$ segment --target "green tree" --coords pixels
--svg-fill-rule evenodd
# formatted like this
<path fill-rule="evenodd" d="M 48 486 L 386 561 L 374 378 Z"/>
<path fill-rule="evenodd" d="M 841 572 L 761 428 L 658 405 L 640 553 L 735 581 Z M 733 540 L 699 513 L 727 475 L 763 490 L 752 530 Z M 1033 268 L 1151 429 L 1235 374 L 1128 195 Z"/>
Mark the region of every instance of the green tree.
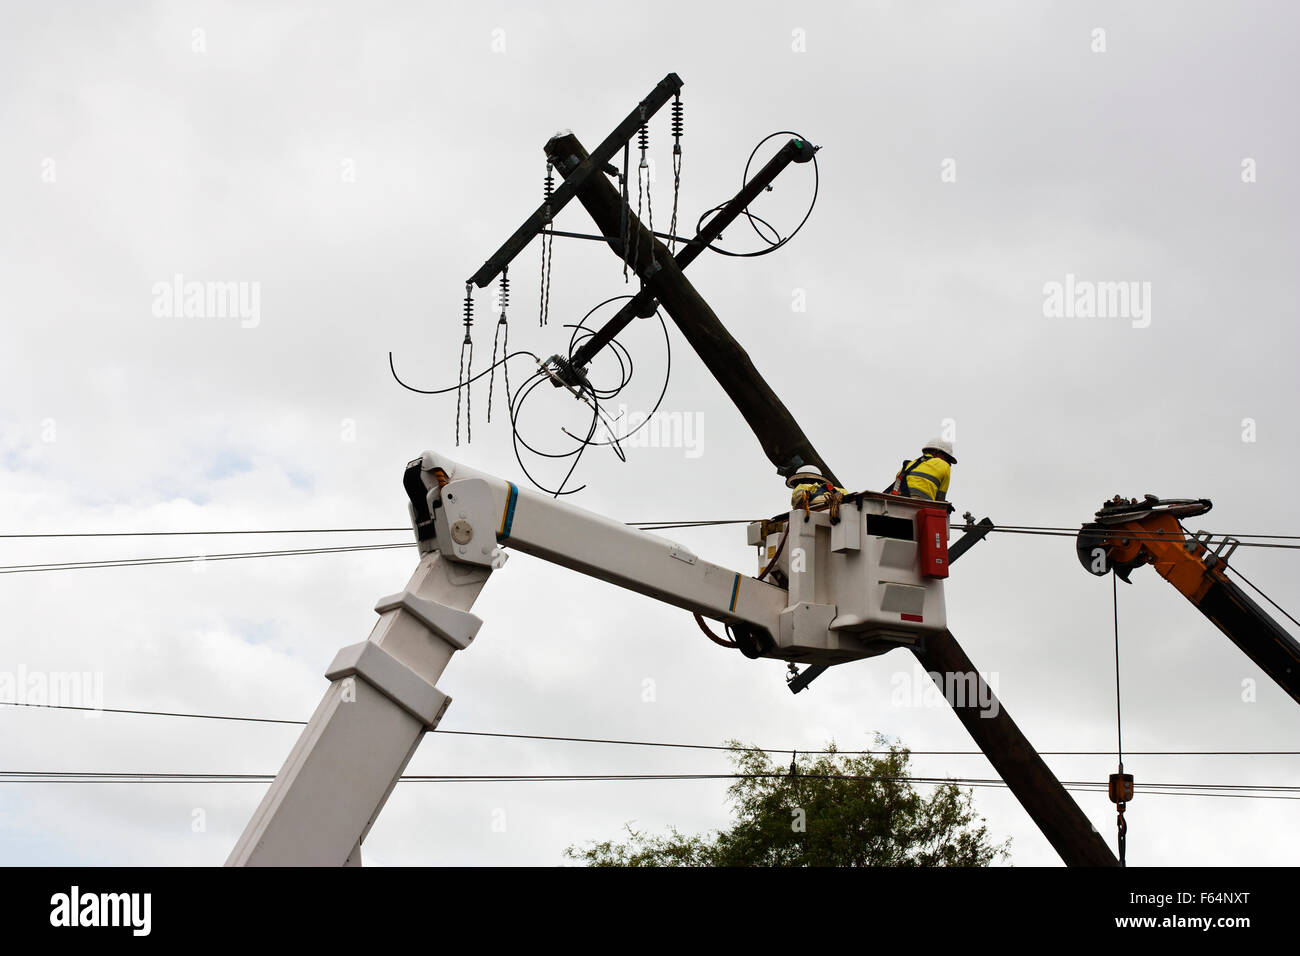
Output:
<path fill-rule="evenodd" d="M 894 744 L 876 754 L 842 754 L 830 743 L 825 754 L 797 756 L 792 768 L 778 765 L 765 752 L 727 741 L 737 778 L 727 792 L 736 818 L 731 828 L 706 836 L 689 836 L 671 828 L 666 835 L 648 835 L 627 827 L 628 838 L 621 843 L 612 840 L 566 849 L 565 857 L 592 866 L 986 866 L 996 858 L 1008 858 L 1010 842 L 992 844 L 983 819 L 974 812 L 972 793 L 952 783 L 936 785 L 928 799 L 917 793 L 909 779 L 910 751 Z M 885 748 L 888 742 L 877 736 L 877 747 Z"/>

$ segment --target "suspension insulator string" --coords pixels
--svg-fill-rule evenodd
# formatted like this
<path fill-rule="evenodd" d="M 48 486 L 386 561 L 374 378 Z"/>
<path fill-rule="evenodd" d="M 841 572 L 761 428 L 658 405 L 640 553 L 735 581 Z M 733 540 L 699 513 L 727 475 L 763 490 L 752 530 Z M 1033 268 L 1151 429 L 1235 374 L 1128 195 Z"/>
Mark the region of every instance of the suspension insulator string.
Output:
<path fill-rule="evenodd" d="M 675 254 L 677 246 L 678 205 L 682 156 L 681 147 L 681 139 L 684 129 L 684 116 L 680 93 L 675 95 L 671 113 L 671 127 L 674 140 L 672 159 L 673 177 L 673 199 L 669 230 L 670 238 L 670 251 Z"/>
<path fill-rule="evenodd" d="M 638 147 L 640 151 L 640 162 L 637 172 L 638 194 L 638 202 L 636 214 L 637 224 L 633 237 L 632 262 L 633 269 L 639 270 L 637 265 L 639 254 L 639 239 L 642 228 L 640 222 L 643 205 L 643 181 L 642 170 L 648 170 L 647 152 L 648 148 L 648 129 L 645 123 L 645 110 L 642 106 L 641 111 L 642 124 L 638 132 Z"/>
<path fill-rule="evenodd" d="M 542 236 L 541 267 L 539 298 L 539 327 L 547 326 L 549 318 L 549 300 L 551 265 L 553 254 L 553 228 L 548 227 L 551 220 L 550 202 L 553 195 L 554 183 L 552 163 L 547 162 L 544 183 L 544 201 L 547 225 L 543 227 Z"/>
<path fill-rule="evenodd" d="M 646 134 L 645 140 L 646 145 L 642 147 L 642 153 L 641 168 L 645 168 L 645 190 L 647 214 L 647 224 L 649 240 L 650 268 L 650 275 L 656 271 L 654 224 L 653 217 L 651 169 L 646 159 L 646 149 L 648 149 L 648 130 L 644 126 L 641 131 Z"/>
<path fill-rule="evenodd" d="M 508 265 L 503 268 L 500 280 L 499 300 L 500 304 L 500 316 L 495 330 L 491 370 L 489 374 L 489 392 L 487 420 L 490 424 L 492 411 L 495 373 L 499 345 L 502 355 L 508 355 L 508 325 L 507 312 L 509 301 Z M 508 405 L 510 401 L 510 389 L 508 377 L 508 367 L 502 366 Z"/>
<path fill-rule="evenodd" d="M 466 282 L 465 300 L 463 307 L 463 321 L 465 333 L 461 348 L 458 377 L 455 441 L 457 448 L 460 442 L 461 400 L 462 391 L 464 396 L 466 431 L 466 443 L 470 443 L 472 439 L 471 399 L 473 347 L 471 335 L 473 320 L 473 309 L 472 282 Z"/>

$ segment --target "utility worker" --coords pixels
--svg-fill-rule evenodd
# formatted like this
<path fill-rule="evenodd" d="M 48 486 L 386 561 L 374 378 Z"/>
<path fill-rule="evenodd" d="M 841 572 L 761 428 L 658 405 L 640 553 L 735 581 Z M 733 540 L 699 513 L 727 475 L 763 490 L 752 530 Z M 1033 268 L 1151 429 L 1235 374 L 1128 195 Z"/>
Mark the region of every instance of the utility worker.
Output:
<path fill-rule="evenodd" d="M 805 466 L 785 480 L 787 486 L 792 489 L 791 504 L 792 508 L 803 508 L 807 514 L 810 510 L 829 506 L 832 518 L 837 521 L 840 501 L 847 492 L 842 488 L 836 486 L 823 476 L 816 466 Z"/>
<path fill-rule="evenodd" d="M 923 446 L 921 457 L 903 463 L 892 486 L 885 493 L 946 502 L 951 472 L 950 466 L 956 464 L 952 443 L 936 438 Z"/>

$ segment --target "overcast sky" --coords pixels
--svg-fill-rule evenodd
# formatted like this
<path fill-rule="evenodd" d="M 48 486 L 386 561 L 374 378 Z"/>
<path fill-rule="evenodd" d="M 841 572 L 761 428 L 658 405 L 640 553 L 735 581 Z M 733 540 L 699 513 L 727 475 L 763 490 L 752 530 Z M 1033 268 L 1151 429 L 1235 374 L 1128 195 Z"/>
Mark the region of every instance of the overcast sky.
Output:
<path fill-rule="evenodd" d="M 4 533 L 403 526 L 403 464 L 428 448 L 523 483 L 500 410 L 485 423 L 486 391 L 474 389 L 474 442 L 454 449 L 455 398 L 412 395 L 390 379 L 387 352 L 410 382 L 429 389 L 455 382 L 463 282 L 539 202 L 547 137 L 568 127 L 592 148 L 669 70 L 686 81 L 680 229 L 735 192 L 752 147 L 769 132 L 794 129 L 821 147 L 818 204 L 799 238 L 766 259 L 700 258 L 688 273 L 847 485 L 876 490 L 949 419 L 959 454 L 950 497 L 958 509 L 1008 525 L 1078 526 L 1111 494 L 1213 498 L 1216 509 L 1190 526 L 1234 533 L 1300 534 L 1289 477 L 1300 467 L 1296 416 L 1297 14 L 1285 4 L 649 4 L 645 5 L 176 3 L 7 6 L 0 36 L 0 496 Z M 748 660 L 706 642 L 687 613 L 516 554 L 475 605 L 484 629 L 438 683 L 454 700 L 442 729 L 809 748 L 867 748 L 879 731 L 918 751 L 975 749 L 951 710 L 890 701 L 919 668 L 903 651 L 834 669 L 797 698 L 784 687 L 782 662 Z M 411 549 L 0 575 L 0 673 L 97 675 L 103 706 L 305 720 L 327 685 L 322 675 L 338 648 L 366 638 L 377 597 L 401 589 L 416 561 Z M 1037 749 L 1113 751 L 1116 736 L 1111 584 L 1079 569 L 1072 539 L 1000 534 L 968 553 L 947 583 L 948 624 Z M 364 847 L 369 864 L 561 864 L 564 847 L 637 829 L 703 832 L 728 824 L 724 781 L 399 785 Z M 1118 595 L 1126 750 L 1296 750 L 1300 711 L 1170 585 L 1145 568 Z M 0 784 L 0 860 L 36 864 L 221 864 L 265 784 Z M 788 494 L 719 386 L 671 328 L 672 374 L 663 408 L 696 428 L 691 444 L 585 456 L 574 503 L 624 521 L 749 518 L 780 511 Z M 0 708 L 0 770 L 275 773 L 298 736 L 293 726 Z M 1143 795 L 1143 783 L 1298 785 L 1297 757 L 1129 757 L 1139 792 L 1128 813 L 1130 864 L 1294 864 L 1298 813 L 1290 801 Z M 445 736 L 427 739 L 409 767 L 415 773 L 725 772 L 718 753 Z M 538 328 L 538 244 L 512 267 L 511 345 L 546 356 L 564 349 L 567 323 L 626 288 L 617 259 L 597 244 L 555 240 L 549 328 Z M 0 540 L 2 565 L 409 540 L 400 532 L 364 536 Z M 979 789 L 975 805 L 1019 866 L 1059 860 L 1007 790 Z M 1046 288 L 1069 281 L 1136 283 L 1142 307 L 1124 315 L 1052 315 Z M 664 334 L 649 320 L 625 333 L 636 371 L 622 401 L 646 411 L 665 375 Z M 1242 547 L 1233 563 L 1285 607 L 1300 607 L 1295 551 Z M 242 283 L 249 309 L 189 316 L 159 289 L 181 281 Z M 755 573 L 742 525 L 668 533 L 712 561 Z M 792 167 L 753 208 L 787 233 L 811 198 L 811 169 Z M 527 437 L 549 450 L 584 410 L 549 389 L 528 407 Z M 664 228 L 672 201 L 667 110 L 652 125 L 655 225 Z M 978 754 L 914 758 L 918 775 L 994 776 Z M 1048 758 L 1061 779 L 1105 782 L 1113 756 Z M 1075 797 L 1113 847 L 1115 811 L 1102 792 Z M 477 367 L 492 350 L 488 295 L 479 294 Z M 723 244 L 755 249 L 757 237 L 736 225 Z M 575 203 L 558 227 L 591 228 Z"/>

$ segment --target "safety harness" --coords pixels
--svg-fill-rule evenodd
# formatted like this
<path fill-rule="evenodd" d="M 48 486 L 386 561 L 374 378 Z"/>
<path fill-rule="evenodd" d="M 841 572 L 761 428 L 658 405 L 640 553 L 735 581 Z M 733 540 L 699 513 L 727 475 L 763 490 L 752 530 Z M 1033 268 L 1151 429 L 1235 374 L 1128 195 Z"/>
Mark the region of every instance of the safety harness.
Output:
<path fill-rule="evenodd" d="M 907 497 L 913 496 L 907 482 L 907 477 L 921 465 L 936 456 L 924 454 L 910 463 L 906 459 L 902 462 L 899 473 L 892 486 L 884 492 Z M 923 475 L 919 477 L 929 477 Z"/>
<path fill-rule="evenodd" d="M 814 510 L 829 509 L 832 524 L 838 524 L 841 503 L 844 495 L 844 490 L 824 480 L 797 485 L 792 494 L 792 508 L 803 508 L 807 517 Z"/>

